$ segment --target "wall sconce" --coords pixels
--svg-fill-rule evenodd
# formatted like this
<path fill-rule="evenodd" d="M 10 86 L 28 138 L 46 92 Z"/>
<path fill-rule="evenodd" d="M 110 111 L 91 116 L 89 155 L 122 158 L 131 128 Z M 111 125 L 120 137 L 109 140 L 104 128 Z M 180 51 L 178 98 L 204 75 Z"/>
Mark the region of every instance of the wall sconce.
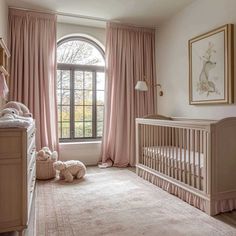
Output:
<path fill-rule="evenodd" d="M 160 87 L 160 89 L 161 89 L 161 85 L 160 84 L 150 85 L 146 80 L 144 81 L 137 81 L 135 88 L 135 90 L 142 91 L 148 91 L 148 85 L 151 86 L 156 87 Z M 159 91 L 159 96 L 163 96 L 163 91 L 161 90 Z"/>

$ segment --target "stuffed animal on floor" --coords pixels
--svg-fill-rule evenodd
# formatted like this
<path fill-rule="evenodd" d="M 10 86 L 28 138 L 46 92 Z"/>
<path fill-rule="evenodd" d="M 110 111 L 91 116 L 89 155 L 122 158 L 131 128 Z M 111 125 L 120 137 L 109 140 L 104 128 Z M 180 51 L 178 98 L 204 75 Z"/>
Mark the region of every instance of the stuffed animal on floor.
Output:
<path fill-rule="evenodd" d="M 65 179 L 66 182 L 72 182 L 74 178 L 80 179 L 78 178 L 83 178 L 86 173 L 86 168 L 84 164 L 82 162 L 74 160 L 71 160 L 69 161 L 64 162 L 60 161 L 54 162 L 53 166 L 55 170 L 61 171 L 59 172 L 60 179 Z"/>
<path fill-rule="evenodd" d="M 44 147 L 37 153 L 36 158 L 36 159 L 40 161 L 44 161 L 49 160 L 56 161 L 58 157 L 58 155 L 57 151 L 53 151 L 53 153 L 48 147 Z"/>
<path fill-rule="evenodd" d="M 30 113 L 29 109 L 22 103 L 15 101 L 11 101 L 7 103 L 3 106 L 3 109 L 8 108 L 12 108 L 17 110 L 18 111 L 18 115 L 20 116 L 27 117 L 32 117 L 32 113 Z"/>

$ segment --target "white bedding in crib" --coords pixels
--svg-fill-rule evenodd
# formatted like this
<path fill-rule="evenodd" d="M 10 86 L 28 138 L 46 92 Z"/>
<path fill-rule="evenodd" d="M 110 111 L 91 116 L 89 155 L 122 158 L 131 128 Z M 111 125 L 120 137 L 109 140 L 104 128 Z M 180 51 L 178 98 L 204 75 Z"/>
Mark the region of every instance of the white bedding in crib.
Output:
<path fill-rule="evenodd" d="M 151 146 L 153 147 L 145 147 L 143 148 L 143 152 L 144 154 L 149 156 L 152 158 L 158 158 L 161 153 L 162 158 L 163 156 L 172 160 L 176 160 L 182 162 L 183 164 L 185 159 L 186 159 L 186 163 L 190 163 L 192 166 L 194 163 L 194 158 L 195 160 L 195 166 L 198 166 L 199 164 L 199 158 L 200 160 L 200 166 L 202 169 L 204 161 L 203 154 L 204 153 L 200 153 L 200 157 L 198 152 L 195 152 L 195 159 L 194 156 L 194 152 L 192 151 L 189 152 L 187 149 L 185 153 L 185 150 L 182 148 L 178 148 L 171 146 L 164 146 L 160 147 L 156 146 Z"/>

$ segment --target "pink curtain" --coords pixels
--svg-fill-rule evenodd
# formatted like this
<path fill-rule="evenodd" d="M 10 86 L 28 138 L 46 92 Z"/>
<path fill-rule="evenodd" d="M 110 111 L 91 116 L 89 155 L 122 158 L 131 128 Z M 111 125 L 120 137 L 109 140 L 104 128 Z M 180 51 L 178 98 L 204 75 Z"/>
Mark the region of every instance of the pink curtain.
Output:
<path fill-rule="evenodd" d="M 154 84 L 156 80 L 155 69 L 155 31 L 151 29 L 131 27 L 112 23 L 108 23 L 107 27 L 106 44 L 106 71 L 107 75 L 106 84 L 106 101 L 105 112 L 104 131 L 102 147 L 102 163 L 108 163 L 112 161 L 114 166 L 121 167 L 125 167 L 129 165 L 135 166 L 135 118 L 155 113 L 156 103 L 156 93 L 154 87 L 149 87 L 148 92 L 143 92 L 135 91 L 134 87 L 138 80 L 144 80 L 144 76 L 150 82 Z"/>
<path fill-rule="evenodd" d="M 11 54 L 10 65 L 11 65 L 10 74 L 10 100 L 15 100 L 23 103 L 27 106 L 33 114 L 36 121 L 36 127 L 37 131 L 36 142 L 37 149 L 39 149 L 43 146 L 47 146 L 54 150 L 58 150 L 57 118 L 56 105 L 56 22 L 56 16 L 52 14 L 37 13 L 28 11 L 24 11 L 13 9 L 9 9 L 9 46 Z"/>

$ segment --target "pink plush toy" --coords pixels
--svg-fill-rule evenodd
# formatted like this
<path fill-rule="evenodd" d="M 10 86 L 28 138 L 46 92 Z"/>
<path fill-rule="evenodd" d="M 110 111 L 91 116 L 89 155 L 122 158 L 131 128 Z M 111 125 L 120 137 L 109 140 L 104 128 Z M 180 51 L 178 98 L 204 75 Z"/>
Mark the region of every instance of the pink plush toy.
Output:
<path fill-rule="evenodd" d="M 29 109 L 23 104 L 19 102 L 15 101 L 11 101 L 9 102 L 3 106 L 3 109 L 8 108 L 13 108 L 17 110 L 20 116 L 28 117 L 32 117 L 32 113 L 30 113 Z"/>

